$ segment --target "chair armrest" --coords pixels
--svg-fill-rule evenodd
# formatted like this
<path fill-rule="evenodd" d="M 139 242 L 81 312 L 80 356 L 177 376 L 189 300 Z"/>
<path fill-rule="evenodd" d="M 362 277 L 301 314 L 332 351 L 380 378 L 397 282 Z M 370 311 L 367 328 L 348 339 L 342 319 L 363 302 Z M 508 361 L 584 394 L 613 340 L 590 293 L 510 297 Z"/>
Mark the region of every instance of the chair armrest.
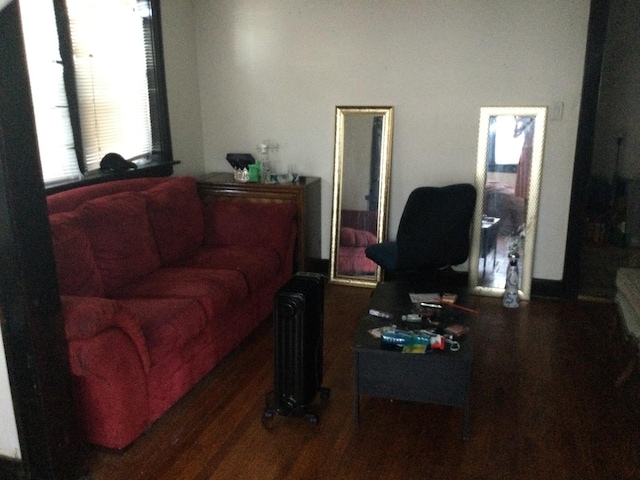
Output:
<path fill-rule="evenodd" d="M 364 252 L 366 256 L 384 269 L 391 272 L 398 270 L 399 266 L 398 246 L 396 242 L 384 242 L 367 246 Z"/>

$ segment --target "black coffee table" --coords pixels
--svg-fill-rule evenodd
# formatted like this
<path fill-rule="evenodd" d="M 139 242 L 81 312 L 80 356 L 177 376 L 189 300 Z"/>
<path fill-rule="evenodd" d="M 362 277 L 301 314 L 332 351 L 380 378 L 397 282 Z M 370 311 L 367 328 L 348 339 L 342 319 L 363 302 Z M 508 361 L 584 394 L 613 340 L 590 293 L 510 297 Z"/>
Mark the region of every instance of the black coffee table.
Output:
<path fill-rule="evenodd" d="M 409 293 L 415 291 L 410 283 L 395 281 L 379 283 L 372 294 L 370 308 L 391 313 L 393 318 L 385 319 L 367 314 L 363 318 L 353 343 L 355 366 L 355 422 L 360 423 L 360 395 L 437 404 L 463 408 L 463 440 L 468 439 L 469 421 L 469 399 L 472 362 L 472 342 L 471 331 L 459 340 L 460 349 L 454 352 L 448 347 L 443 351 L 438 350 L 424 354 L 411 354 L 382 348 L 380 339 L 376 338 L 368 332 L 372 329 L 393 324 L 403 328 L 413 324 L 403 324 L 401 319 L 403 314 L 411 313 L 412 309 Z M 469 324 L 472 314 L 466 313 L 452 307 L 443 306 L 439 318 L 444 326 L 448 323 Z M 464 292 L 460 292 L 457 303 L 464 302 Z M 435 293 L 423 291 L 419 293 Z"/>

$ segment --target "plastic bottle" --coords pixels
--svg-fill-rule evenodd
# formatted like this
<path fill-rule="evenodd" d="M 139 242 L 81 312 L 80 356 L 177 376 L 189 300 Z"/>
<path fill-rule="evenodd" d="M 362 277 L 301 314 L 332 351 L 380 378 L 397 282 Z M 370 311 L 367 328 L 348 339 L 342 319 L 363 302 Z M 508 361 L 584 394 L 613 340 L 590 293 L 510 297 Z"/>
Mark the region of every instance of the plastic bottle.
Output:
<path fill-rule="evenodd" d="M 268 140 L 259 145 L 259 148 L 261 156 L 260 160 L 261 174 L 261 179 L 263 183 L 269 183 L 271 174 L 270 170 L 269 151 L 269 147 Z"/>

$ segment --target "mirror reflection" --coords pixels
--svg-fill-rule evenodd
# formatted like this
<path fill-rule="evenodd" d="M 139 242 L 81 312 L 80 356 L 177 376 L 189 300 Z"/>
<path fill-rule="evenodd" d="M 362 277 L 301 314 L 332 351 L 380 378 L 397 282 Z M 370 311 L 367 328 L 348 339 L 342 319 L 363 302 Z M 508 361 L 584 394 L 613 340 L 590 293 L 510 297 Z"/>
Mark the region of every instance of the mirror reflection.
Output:
<path fill-rule="evenodd" d="M 335 143 L 330 278 L 330 282 L 361 286 L 374 286 L 382 277 L 381 268 L 365 256 L 364 250 L 368 245 L 386 240 L 387 206 L 391 152 L 392 118 L 392 107 L 336 107 L 336 132 Z"/>
<path fill-rule="evenodd" d="M 517 268 L 519 276 L 519 296 L 523 299 L 529 299 L 533 263 L 539 191 L 546 120 L 546 107 L 541 107 L 486 107 L 481 109 L 476 180 L 478 195 L 474 225 L 474 234 L 469 269 L 470 288 L 475 293 L 499 296 L 504 293 L 510 252 L 517 254 Z"/>

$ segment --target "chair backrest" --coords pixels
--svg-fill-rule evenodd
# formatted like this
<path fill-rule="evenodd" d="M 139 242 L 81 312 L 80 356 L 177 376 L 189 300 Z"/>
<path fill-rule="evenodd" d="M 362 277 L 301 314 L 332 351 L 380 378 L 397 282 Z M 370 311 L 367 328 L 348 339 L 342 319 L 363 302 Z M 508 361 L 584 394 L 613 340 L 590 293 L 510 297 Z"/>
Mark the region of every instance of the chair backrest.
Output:
<path fill-rule="evenodd" d="M 476 189 L 471 184 L 456 184 L 443 187 L 420 187 L 411 192 L 404 209 L 399 225 L 397 236 L 399 270 L 414 271 L 437 269 L 460 264 L 467 260 L 470 247 L 470 226 L 475 208 L 476 196 Z"/>

